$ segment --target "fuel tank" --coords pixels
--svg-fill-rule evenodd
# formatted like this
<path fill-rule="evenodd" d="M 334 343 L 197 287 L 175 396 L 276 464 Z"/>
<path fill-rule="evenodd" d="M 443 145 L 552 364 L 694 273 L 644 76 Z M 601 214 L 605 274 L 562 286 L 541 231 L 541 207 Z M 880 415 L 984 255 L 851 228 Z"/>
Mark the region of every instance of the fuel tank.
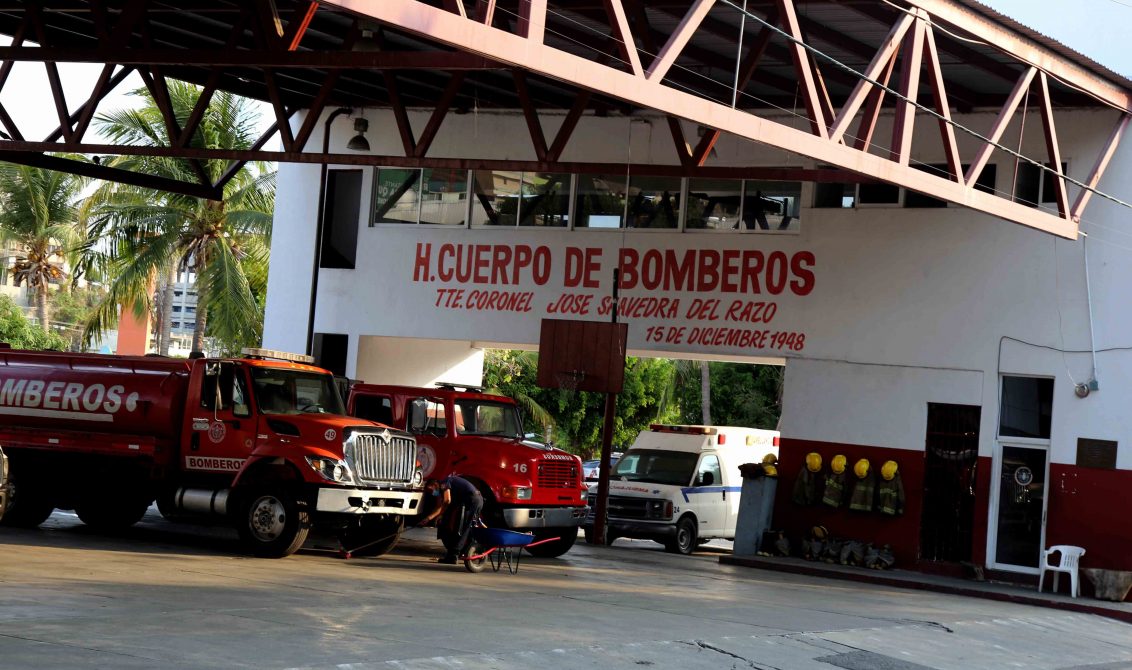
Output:
<path fill-rule="evenodd" d="M 182 425 L 190 371 L 194 361 L 168 358 L 22 351 L 0 349 L 0 427 L 25 428 L 119 434 L 140 434 L 159 439 L 175 439 Z"/>

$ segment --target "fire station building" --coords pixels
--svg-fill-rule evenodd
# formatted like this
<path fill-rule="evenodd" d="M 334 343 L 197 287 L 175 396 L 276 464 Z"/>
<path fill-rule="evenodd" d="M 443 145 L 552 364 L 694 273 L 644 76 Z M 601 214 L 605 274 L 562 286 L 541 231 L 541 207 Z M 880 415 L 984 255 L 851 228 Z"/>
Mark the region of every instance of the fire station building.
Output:
<path fill-rule="evenodd" d="M 325 366 L 369 383 L 479 382 L 484 348 L 537 348 L 542 318 L 610 320 L 615 268 L 619 274 L 619 320 L 628 324 L 628 354 L 785 365 L 777 526 L 797 535 L 819 523 L 838 535 L 891 546 L 900 566 L 929 570 L 968 563 L 1006 572 L 1036 575 L 1040 550 L 1056 543 L 1085 547 L 1085 566 L 1132 571 L 1132 539 L 1125 492 L 1132 488 L 1132 148 L 1120 140 L 1132 109 L 1132 81 L 970 0 L 876 3 L 770 2 L 662 3 L 597 24 L 604 3 L 550 2 L 542 27 L 526 13 L 484 21 L 467 3 L 333 1 L 385 38 L 385 50 L 434 43 L 509 67 L 522 57 L 526 74 L 437 76 L 435 70 L 386 71 L 387 103 L 320 114 L 310 139 L 354 160 L 329 165 L 280 164 L 264 346 L 294 351 L 312 348 Z M 897 461 L 907 499 L 902 515 L 794 503 L 789 491 L 809 452 L 872 462 Z M 703 79 L 723 84 L 719 91 L 691 90 Z M 583 41 L 611 58 L 578 55 Z M 616 49 L 618 29 L 638 49 Z"/>

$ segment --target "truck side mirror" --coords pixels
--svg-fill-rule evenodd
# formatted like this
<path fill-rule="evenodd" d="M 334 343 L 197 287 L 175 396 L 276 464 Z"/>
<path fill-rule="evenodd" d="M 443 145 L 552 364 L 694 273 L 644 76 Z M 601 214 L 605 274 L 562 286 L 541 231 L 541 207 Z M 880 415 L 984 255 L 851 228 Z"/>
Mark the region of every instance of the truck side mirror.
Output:
<path fill-rule="evenodd" d="M 408 428 L 411 433 L 422 433 L 426 430 L 428 423 L 428 414 L 427 409 L 428 403 L 424 398 L 419 398 L 412 401 L 409 412 L 409 423 Z"/>
<path fill-rule="evenodd" d="M 700 475 L 700 486 L 710 486 L 714 484 L 714 474 L 711 472 L 701 472 Z"/>

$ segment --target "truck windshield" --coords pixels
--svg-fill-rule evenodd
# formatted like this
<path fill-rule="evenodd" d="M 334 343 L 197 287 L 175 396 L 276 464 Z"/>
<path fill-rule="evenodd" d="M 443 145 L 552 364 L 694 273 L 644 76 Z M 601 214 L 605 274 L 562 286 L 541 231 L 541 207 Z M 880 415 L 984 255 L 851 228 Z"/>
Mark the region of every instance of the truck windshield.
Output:
<path fill-rule="evenodd" d="M 475 400 L 457 400 L 455 406 L 457 435 L 487 435 L 521 439 L 523 435 L 521 423 L 515 406 L 509 404 Z"/>
<path fill-rule="evenodd" d="M 610 478 L 626 481 L 634 481 L 681 486 L 687 486 L 691 481 L 698 458 L 697 453 L 656 450 L 634 450 L 626 452 L 617 463 Z"/>
<path fill-rule="evenodd" d="M 269 414 L 326 413 L 335 414 L 345 414 L 344 408 L 333 379 L 331 375 L 304 371 L 269 368 L 252 368 L 252 375 L 255 398 L 262 413 Z"/>

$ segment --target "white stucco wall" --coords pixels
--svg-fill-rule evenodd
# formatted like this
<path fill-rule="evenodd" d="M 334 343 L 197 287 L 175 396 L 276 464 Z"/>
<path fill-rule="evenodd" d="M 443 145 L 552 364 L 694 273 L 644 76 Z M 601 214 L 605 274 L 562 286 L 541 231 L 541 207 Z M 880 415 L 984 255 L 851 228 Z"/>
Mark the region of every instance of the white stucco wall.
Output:
<path fill-rule="evenodd" d="M 1095 197 L 1081 227 L 1087 234 L 1100 390 L 1081 400 L 1073 396 L 1073 386 L 1093 376 L 1082 242 L 1060 239 L 957 207 L 924 210 L 893 207 L 811 209 L 812 187 L 804 185 L 800 234 L 458 228 L 391 224 L 368 226 L 374 170 L 365 169 L 356 270 L 322 270 L 315 331 L 350 334 L 350 373 L 381 381 L 433 378 L 432 364 L 448 365 L 477 340 L 532 347 L 548 305 L 564 293 L 585 293 L 597 300 L 611 292 L 611 270 L 619 248 L 775 252 L 813 254 L 813 290 L 806 294 L 752 295 L 626 290 L 623 295 L 680 298 L 682 313 L 695 298 L 774 300 L 779 311 L 770 325 L 744 325 L 806 334 L 805 346 L 796 350 L 700 346 L 647 341 L 648 327 L 711 325 L 687 318 L 630 320 L 630 349 L 675 356 L 699 353 L 714 357 L 787 359 L 787 384 L 782 429 L 790 437 L 922 450 L 926 402 L 948 402 L 982 405 L 981 454 L 991 454 L 997 431 L 999 386 L 1002 373 L 1054 377 L 1052 461 L 1072 462 L 1077 437 L 1131 440 L 1132 356 L 1132 330 L 1127 287 L 1132 285 L 1132 234 L 1128 209 Z M 319 167 L 286 165 L 281 168 L 264 345 L 294 351 L 304 346 Z M 435 262 L 413 281 L 418 244 L 430 244 L 434 255 L 442 244 L 547 245 L 553 257 L 552 281 L 537 286 L 529 278 L 516 285 L 462 284 L 435 280 Z M 608 117 L 583 120 L 564 160 L 677 163 L 665 122 Z M 524 122 L 518 115 L 468 114 L 448 117 L 429 155 L 534 160 Z M 1085 178 L 1116 117 L 1108 112 L 1084 111 L 1058 115 L 1061 146 L 1071 177 Z M 531 312 L 484 312 L 437 305 L 438 289 L 486 289 L 532 292 Z M 723 138 L 710 165 L 814 166 L 797 157 Z M 600 287 L 585 290 L 564 288 L 561 279 L 567 247 L 601 249 Z M 373 152 L 398 155 L 401 141 L 388 114 L 369 112 Z M 1117 192 L 1132 179 L 1132 146 L 1120 148 L 1099 188 Z M 916 161 L 942 162 L 935 124 L 923 119 L 917 124 Z M 1010 189 L 1014 159 L 998 155 L 997 189 Z M 1041 132 L 1027 125 L 1023 153 L 1044 156 Z M 452 342 L 441 361 L 434 360 L 437 344 L 409 345 L 412 337 Z M 995 116 L 989 112 L 959 118 L 982 133 Z M 351 134 L 350 123 L 337 122 L 331 146 L 342 147 Z M 973 156 L 977 141 L 960 134 L 962 155 Z M 1132 469 L 1132 449 L 1121 449 L 1118 466 Z M 561 118 L 546 117 L 544 127 L 551 137 Z M 414 127 L 424 127 L 425 113 L 412 114 Z M 1017 121 L 1004 137 L 1017 139 Z M 695 127 L 685 125 L 685 135 L 695 140 Z"/>

